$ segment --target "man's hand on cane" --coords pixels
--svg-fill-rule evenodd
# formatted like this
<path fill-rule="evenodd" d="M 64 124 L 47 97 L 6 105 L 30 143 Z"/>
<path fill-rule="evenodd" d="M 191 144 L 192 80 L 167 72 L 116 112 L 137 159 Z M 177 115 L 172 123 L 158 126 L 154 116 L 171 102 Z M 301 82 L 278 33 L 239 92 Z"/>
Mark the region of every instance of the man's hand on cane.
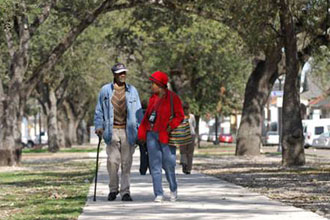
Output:
<path fill-rule="evenodd" d="M 95 130 L 95 134 L 100 137 L 102 137 L 104 132 L 103 128 L 99 128 Z"/>

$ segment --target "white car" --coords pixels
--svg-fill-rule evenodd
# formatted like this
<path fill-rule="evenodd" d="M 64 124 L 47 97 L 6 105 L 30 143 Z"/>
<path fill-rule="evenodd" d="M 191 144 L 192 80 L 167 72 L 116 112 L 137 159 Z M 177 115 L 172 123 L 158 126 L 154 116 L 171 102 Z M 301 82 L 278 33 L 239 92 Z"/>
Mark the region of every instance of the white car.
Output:
<path fill-rule="evenodd" d="M 33 146 L 37 144 L 45 145 L 43 144 L 48 144 L 48 136 L 47 132 L 41 132 L 41 144 L 40 141 L 40 135 L 39 135 L 32 137 L 22 137 L 21 140 L 23 146 L 29 148 L 35 147 Z"/>
<path fill-rule="evenodd" d="M 268 131 L 266 134 L 264 142 L 264 145 L 278 145 L 279 143 L 279 135 L 277 131 Z"/>
<path fill-rule="evenodd" d="M 326 133 L 322 133 L 319 137 L 314 139 L 312 145 L 313 147 L 320 148 L 330 148 L 330 132 L 324 132 Z"/>
<path fill-rule="evenodd" d="M 199 135 L 199 140 L 202 141 L 207 141 L 208 139 L 208 134 L 207 133 L 203 133 Z"/>
<path fill-rule="evenodd" d="M 22 142 L 23 147 L 32 148 L 34 145 L 34 141 L 29 137 L 22 137 L 21 140 L 21 144 Z"/>
<path fill-rule="evenodd" d="M 307 148 L 313 145 L 313 140 L 317 138 L 323 133 L 329 132 L 330 130 L 330 119 L 328 118 L 324 118 L 320 119 L 312 119 L 302 120 L 304 132 L 304 147 Z"/>

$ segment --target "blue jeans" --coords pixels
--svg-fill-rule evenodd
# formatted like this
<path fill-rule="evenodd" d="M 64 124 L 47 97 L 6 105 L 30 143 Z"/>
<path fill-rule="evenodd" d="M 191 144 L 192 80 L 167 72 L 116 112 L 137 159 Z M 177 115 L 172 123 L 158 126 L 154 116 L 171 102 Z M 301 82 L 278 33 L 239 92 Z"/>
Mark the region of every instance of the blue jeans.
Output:
<path fill-rule="evenodd" d="M 162 167 L 165 171 L 165 174 L 170 187 L 170 192 L 175 192 L 177 189 L 177 185 L 175 173 L 176 159 L 176 148 L 159 142 L 159 137 L 158 133 L 149 131 L 147 134 L 147 145 L 149 157 L 149 167 L 151 174 L 153 183 L 153 187 L 155 196 L 161 196 L 164 194 L 162 184 Z"/>

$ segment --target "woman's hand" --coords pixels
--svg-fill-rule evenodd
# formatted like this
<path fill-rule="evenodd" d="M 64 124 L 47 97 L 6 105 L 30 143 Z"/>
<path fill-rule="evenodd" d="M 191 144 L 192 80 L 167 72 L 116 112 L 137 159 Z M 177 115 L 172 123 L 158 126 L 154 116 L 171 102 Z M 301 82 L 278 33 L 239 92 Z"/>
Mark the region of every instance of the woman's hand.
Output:
<path fill-rule="evenodd" d="M 139 145 L 145 145 L 146 143 L 146 141 L 141 139 L 138 139 L 136 143 Z"/>

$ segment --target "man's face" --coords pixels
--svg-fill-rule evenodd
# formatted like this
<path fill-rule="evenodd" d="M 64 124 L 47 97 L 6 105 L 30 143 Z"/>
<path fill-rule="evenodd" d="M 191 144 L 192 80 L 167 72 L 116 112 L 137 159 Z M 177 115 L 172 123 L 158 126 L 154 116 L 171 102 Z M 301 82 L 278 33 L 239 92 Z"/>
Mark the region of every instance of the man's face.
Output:
<path fill-rule="evenodd" d="M 125 83 L 126 79 L 126 72 L 122 72 L 120 73 L 114 74 L 115 81 L 119 83 Z"/>

